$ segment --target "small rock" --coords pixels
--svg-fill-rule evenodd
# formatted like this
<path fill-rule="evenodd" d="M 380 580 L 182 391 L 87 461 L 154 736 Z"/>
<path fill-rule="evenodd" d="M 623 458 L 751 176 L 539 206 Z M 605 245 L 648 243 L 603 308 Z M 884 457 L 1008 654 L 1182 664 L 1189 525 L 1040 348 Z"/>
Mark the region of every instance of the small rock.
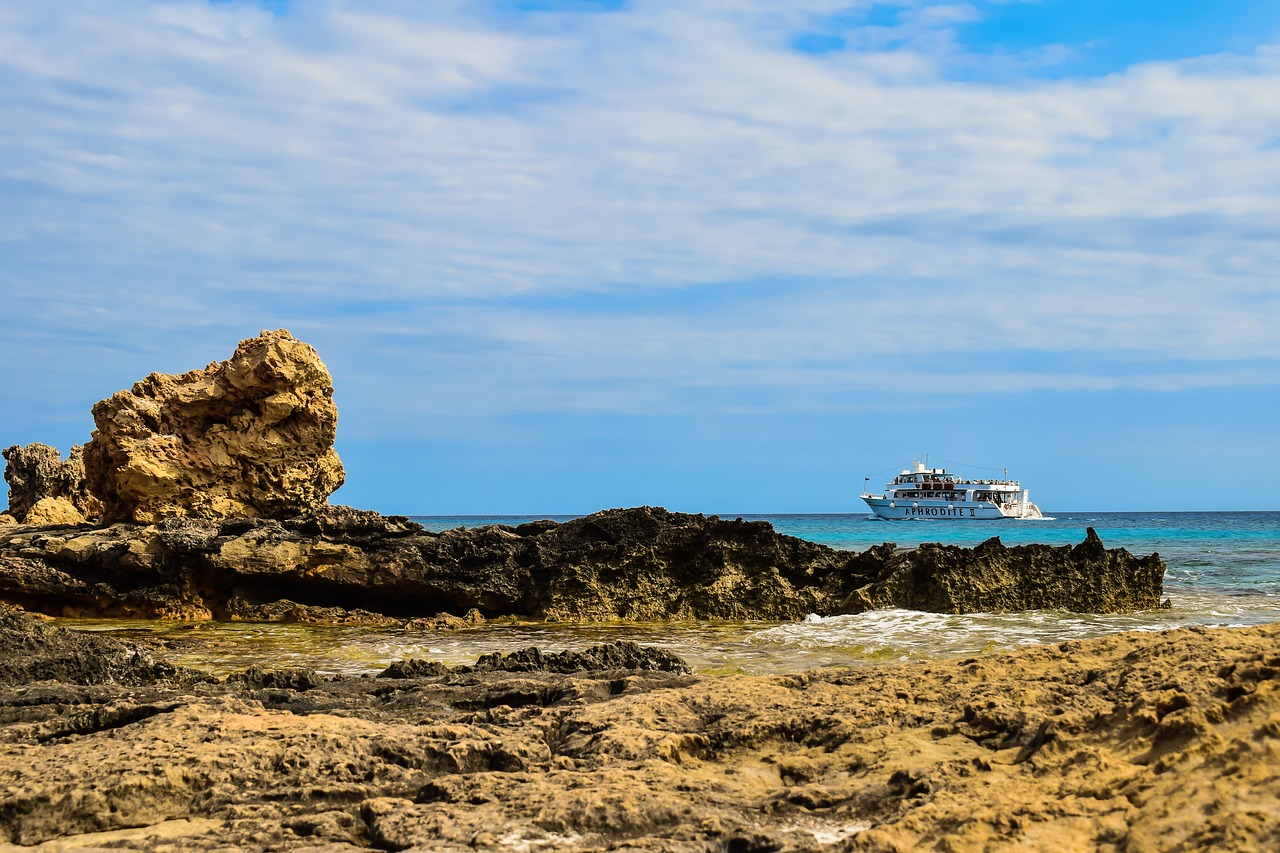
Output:
<path fill-rule="evenodd" d="M 15 445 L 3 450 L 3 456 L 6 461 L 5 479 L 9 485 L 9 512 L 16 521 L 35 526 L 46 524 L 84 523 L 85 518 L 95 518 L 101 511 L 101 504 L 90 492 L 86 484 L 83 449 L 80 445 L 73 446 L 67 460 L 63 462 L 57 449 L 41 443 L 34 443 L 26 446 Z M 75 510 L 81 519 L 76 522 L 52 521 L 32 520 L 27 518 L 36 505 L 48 498 L 60 499 Z M 66 518 L 65 509 L 56 514 Z"/>
<path fill-rule="evenodd" d="M 84 516 L 67 498 L 55 497 L 43 497 L 26 513 L 24 523 L 30 526 L 80 525 L 87 523 Z"/>

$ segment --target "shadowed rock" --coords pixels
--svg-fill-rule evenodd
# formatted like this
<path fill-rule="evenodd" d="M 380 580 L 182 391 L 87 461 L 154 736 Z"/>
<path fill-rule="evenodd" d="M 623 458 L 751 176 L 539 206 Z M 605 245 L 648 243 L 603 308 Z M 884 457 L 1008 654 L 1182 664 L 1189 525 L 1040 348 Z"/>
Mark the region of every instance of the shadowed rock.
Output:
<path fill-rule="evenodd" d="M 545 653 L 534 646 L 506 654 L 495 653 L 481 656 L 473 667 L 474 671 L 573 673 L 583 671 L 634 670 L 653 670 L 678 673 L 689 673 L 689 668 L 678 656 L 661 649 L 643 647 L 633 642 L 617 642 L 593 646 L 580 652 L 571 651 Z"/>
<path fill-rule="evenodd" d="M 333 447 L 338 419 L 329 372 L 313 348 L 280 329 L 241 342 L 230 360 L 176 376 L 155 373 L 92 407 L 96 430 L 84 453 L 89 488 L 103 501 L 105 521 L 155 522 L 173 516 L 214 519 L 290 517 L 320 507 L 344 481 L 343 467 Z"/>
<path fill-rule="evenodd" d="M 83 524 L 87 518 L 97 518 L 102 508 L 100 501 L 91 494 L 86 483 L 83 449 L 80 445 L 73 446 L 66 461 L 62 460 L 57 448 L 40 443 L 25 445 L 14 445 L 2 451 L 6 462 L 5 479 L 8 484 L 9 513 L 20 523 L 41 526 L 57 524 Z"/>
<path fill-rule="evenodd" d="M 1159 608 L 1165 564 L 1155 555 L 1137 559 L 1123 549 L 1107 550 L 1095 530 L 1088 527 L 1085 541 L 1075 546 L 1022 545 L 1008 548 L 996 536 L 972 549 L 927 543 L 911 550 L 886 555 L 873 581 L 858 589 L 840 606 L 843 613 L 892 607 L 943 613 L 1002 612 L 1048 609 L 1066 609 L 1079 612 L 1106 613 Z"/>
<path fill-rule="evenodd" d="M 606 511 L 569 522 L 428 532 L 409 520 L 335 506 L 292 519 L 223 521 L 171 519 L 155 525 L 116 525 L 101 529 L 0 529 L 0 600 L 59 615 L 149 616 L 386 624 L 388 620 L 431 620 L 443 628 L 500 616 L 569 621 L 716 619 L 797 620 L 811 613 L 833 615 L 886 606 L 952 612 L 1058 609 L 1086 612 L 1121 612 L 1160 607 L 1164 566 L 1158 555 L 1136 558 L 1123 549 L 1106 550 L 1094 532 L 1077 547 L 1034 545 L 1007 548 L 995 539 L 971 549 L 929 544 L 903 552 L 888 543 L 860 553 L 838 550 L 776 533 L 769 524 L 676 513 L 653 507 Z"/>
<path fill-rule="evenodd" d="M 0 686 L 24 684 L 41 681 L 53 681 L 82 685 L 108 684 L 139 685 L 162 683 L 188 683 L 205 679 L 205 675 L 154 660 L 145 650 L 124 644 L 111 638 L 60 629 L 0 604 Z"/>
<path fill-rule="evenodd" d="M 504 654 L 494 653 L 481 656 L 473 666 L 449 667 L 438 662 L 415 659 L 394 662 L 378 675 L 383 678 L 437 677 L 459 673 L 555 673 L 568 674 L 582 672 L 635 671 L 652 671 L 688 674 L 691 670 L 681 658 L 663 649 L 641 646 L 629 640 L 595 645 L 581 651 L 546 652 L 534 646 Z"/>

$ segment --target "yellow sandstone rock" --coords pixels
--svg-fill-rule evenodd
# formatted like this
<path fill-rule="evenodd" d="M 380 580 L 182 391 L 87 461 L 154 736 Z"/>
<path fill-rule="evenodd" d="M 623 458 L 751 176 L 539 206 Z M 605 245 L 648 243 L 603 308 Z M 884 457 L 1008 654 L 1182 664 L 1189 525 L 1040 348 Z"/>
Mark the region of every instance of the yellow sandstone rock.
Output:
<path fill-rule="evenodd" d="M 32 526 L 73 525 L 81 525 L 86 523 L 86 519 L 76 507 L 67 499 L 58 497 L 45 497 L 36 502 L 27 513 L 23 523 Z"/>
<path fill-rule="evenodd" d="M 94 406 L 95 432 L 85 451 L 86 476 L 92 491 L 103 500 L 103 520 L 151 523 L 166 518 L 285 518 L 322 506 L 344 480 L 343 467 L 333 446 L 338 422 L 330 374 L 313 347 L 281 331 L 263 331 L 259 337 L 242 341 L 230 360 L 176 376 L 155 373 Z"/>

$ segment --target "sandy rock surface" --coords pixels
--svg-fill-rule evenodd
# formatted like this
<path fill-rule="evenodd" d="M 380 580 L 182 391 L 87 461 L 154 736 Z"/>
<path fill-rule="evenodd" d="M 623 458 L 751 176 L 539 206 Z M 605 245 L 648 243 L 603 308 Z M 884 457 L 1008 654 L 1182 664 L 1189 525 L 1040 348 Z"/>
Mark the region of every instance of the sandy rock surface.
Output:
<path fill-rule="evenodd" d="M 82 525 L 86 523 L 85 517 L 69 500 L 59 497 L 43 497 L 28 510 L 24 519 L 24 524 L 30 526 L 71 526 Z"/>
<path fill-rule="evenodd" d="M 41 849 L 226 850 L 604 851 L 1035 850 L 1265 850 L 1280 844 L 1280 625 L 1249 629 L 1201 629 L 1131 634 L 972 659 L 759 677 L 702 677 L 657 669 L 586 669 L 577 672 L 401 669 L 400 676 L 329 681 L 305 672 L 257 670 L 224 683 L 14 681 L 0 691 L 0 839 Z M 622 659 L 608 652 L 583 666 L 612 666 Z M 524 652 L 511 667 L 529 668 L 537 655 Z"/>
<path fill-rule="evenodd" d="M 230 360 L 176 376 L 155 373 L 92 407 L 96 429 L 83 457 L 90 490 L 103 501 L 106 521 L 152 522 L 171 517 L 220 518 L 288 517 L 324 505 L 329 495 L 343 483 L 344 471 L 333 447 L 338 419 L 330 374 L 314 349 L 280 329 L 241 342 Z"/>

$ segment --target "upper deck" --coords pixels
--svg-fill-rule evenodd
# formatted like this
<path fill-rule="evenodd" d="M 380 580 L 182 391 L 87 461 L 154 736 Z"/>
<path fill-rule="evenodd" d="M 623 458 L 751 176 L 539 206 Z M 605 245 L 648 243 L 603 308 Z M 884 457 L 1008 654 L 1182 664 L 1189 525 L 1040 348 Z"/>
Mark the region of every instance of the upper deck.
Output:
<path fill-rule="evenodd" d="M 963 488 L 978 487 L 1004 489 L 1020 489 L 1020 481 L 1008 479 L 975 479 L 965 478 L 947 471 L 943 468 L 927 468 L 917 461 L 915 471 L 904 470 L 887 484 L 887 488 L 902 486 L 924 490 L 950 490 L 959 487 Z"/>

